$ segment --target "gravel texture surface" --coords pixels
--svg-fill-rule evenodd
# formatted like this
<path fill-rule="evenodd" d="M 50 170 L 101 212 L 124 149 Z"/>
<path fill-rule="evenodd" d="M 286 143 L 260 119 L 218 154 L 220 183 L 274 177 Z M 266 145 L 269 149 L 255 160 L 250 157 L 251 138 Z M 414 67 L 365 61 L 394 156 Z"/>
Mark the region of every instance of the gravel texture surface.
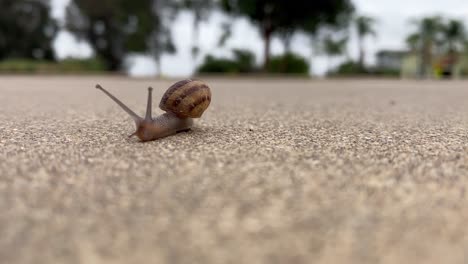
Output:
<path fill-rule="evenodd" d="M 207 79 L 213 94 L 212 104 L 192 131 L 148 143 L 126 138 L 135 129 L 131 119 L 108 98 L 92 87 L 98 82 L 139 113 L 143 114 L 146 102 L 146 86 L 154 86 L 155 108 L 164 91 L 173 82 L 115 77 L 14 77 L 2 76 L 0 84 L 0 263 L 13 263 L 201 263 L 466 263 L 468 259 L 468 196 L 468 82 L 344 80 L 335 81 L 228 79 Z"/>

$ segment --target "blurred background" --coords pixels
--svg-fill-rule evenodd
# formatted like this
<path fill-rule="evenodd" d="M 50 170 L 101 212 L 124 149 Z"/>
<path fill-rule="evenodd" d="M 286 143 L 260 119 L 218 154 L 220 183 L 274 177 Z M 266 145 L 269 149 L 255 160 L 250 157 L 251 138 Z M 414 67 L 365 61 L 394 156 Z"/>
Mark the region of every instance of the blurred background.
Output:
<path fill-rule="evenodd" d="M 359 76 L 425 79 L 460 78 L 468 75 L 468 41 L 466 27 L 468 20 L 468 0 L 379 0 L 288 0 L 99 0 L 0 0 L 0 73 L 39 73 L 62 74 L 116 73 L 137 76 L 177 77 L 198 74 L 226 74 L 230 75 L 253 74 L 268 74 L 310 76 Z"/>

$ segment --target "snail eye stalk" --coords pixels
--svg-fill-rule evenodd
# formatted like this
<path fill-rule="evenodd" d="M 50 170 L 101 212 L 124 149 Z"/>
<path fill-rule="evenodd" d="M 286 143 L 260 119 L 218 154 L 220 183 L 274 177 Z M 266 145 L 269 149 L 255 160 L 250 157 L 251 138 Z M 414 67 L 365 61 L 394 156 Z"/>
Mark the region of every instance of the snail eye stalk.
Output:
<path fill-rule="evenodd" d="M 148 94 L 147 107 L 146 112 L 145 121 L 151 121 L 152 119 L 152 93 L 153 89 L 154 88 L 150 87 L 148 89 Z"/>
<path fill-rule="evenodd" d="M 142 120 L 142 118 L 140 117 L 128 107 L 118 99 L 102 87 L 101 85 L 97 84 L 96 87 L 96 89 L 98 89 L 105 93 L 108 97 L 109 97 L 122 108 L 125 112 L 129 114 L 135 122 L 135 123 L 139 124 Z"/>

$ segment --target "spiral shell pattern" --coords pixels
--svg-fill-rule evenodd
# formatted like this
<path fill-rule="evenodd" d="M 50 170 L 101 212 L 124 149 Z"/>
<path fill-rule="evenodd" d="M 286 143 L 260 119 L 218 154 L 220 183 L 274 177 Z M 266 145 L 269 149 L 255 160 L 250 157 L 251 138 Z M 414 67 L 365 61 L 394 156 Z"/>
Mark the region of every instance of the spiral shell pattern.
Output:
<path fill-rule="evenodd" d="M 199 118 L 208 107 L 211 101 L 211 92 L 209 87 L 204 82 L 197 80 L 186 79 L 175 83 L 170 87 L 168 89 L 163 96 L 159 105 L 160 109 L 164 111 L 173 113 L 181 118 Z"/>

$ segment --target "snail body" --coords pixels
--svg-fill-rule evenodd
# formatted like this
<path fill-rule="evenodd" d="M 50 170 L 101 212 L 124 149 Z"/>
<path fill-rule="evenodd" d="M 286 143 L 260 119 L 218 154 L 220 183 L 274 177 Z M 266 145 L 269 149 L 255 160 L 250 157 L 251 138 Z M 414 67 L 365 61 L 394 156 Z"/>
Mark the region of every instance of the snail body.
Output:
<path fill-rule="evenodd" d="M 211 101 L 211 92 L 209 87 L 203 82 L 196 80 L 187 79 L 178 82 L 172 85 L 164 94 L 160 102 L 159 106 L 165 113 L 154 118 L 152 116 L 152 88 L 148 87 L 148 98 L 145 118 L 140 117 L 118 99 L 98 84 L 96 88 L 102 91 L 121 107 L 121 108 L 131 116 L 134 121 L 136 126 L 136 131 L 130 137 L 136 135 L 142 141 L 149 141 L 172 135 L 181 132 L 190 130 L 193 125 L 193 119 L 201 117 L 203 113 L 208 107 Z"/>

